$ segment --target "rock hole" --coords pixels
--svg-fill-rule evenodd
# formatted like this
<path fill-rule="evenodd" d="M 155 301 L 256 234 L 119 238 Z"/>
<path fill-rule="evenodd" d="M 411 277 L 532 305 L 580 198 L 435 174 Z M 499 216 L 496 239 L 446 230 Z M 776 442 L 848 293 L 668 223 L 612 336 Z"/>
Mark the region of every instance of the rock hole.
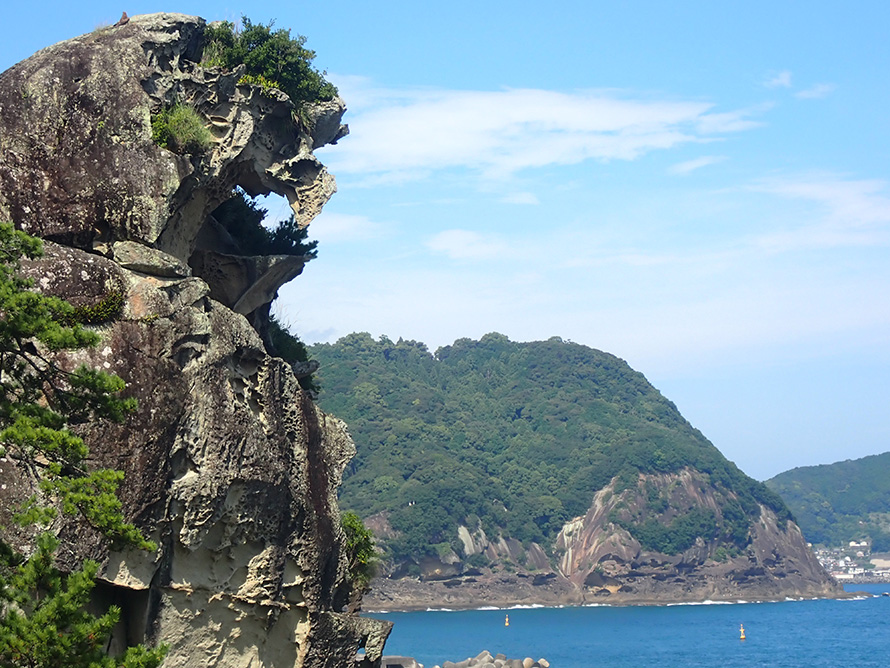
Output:
<path fill-rule="evenodd" d="M 117 656 L 123 654 L 128 648 L 145 642 L 149 626 L 150 589 L 136 590 L 97 580 L 91 594 L 89 609 L 94 614 L 105 614 L 113 604 L 121 609 L 120 619 L 113 629 L 107 650 L 111 654 Z"/>
<path fill-rule="evenodd" d="M 201 357 L 205 353 L 209 340 L 209 334 L 203 334 L 199 335 L 187 335 L 177 340 L 172 347 L 172 358 L 182 369 L 190 362 Z"/>

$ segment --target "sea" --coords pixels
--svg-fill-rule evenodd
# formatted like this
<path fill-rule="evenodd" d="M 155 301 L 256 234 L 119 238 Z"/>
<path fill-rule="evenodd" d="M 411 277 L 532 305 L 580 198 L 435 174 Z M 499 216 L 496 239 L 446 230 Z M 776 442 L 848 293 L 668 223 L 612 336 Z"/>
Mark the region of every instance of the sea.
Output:
<path fill-rule="evenodd" d="M 806 668 L 823 667 L 890 667 L 890 596 L 883 596 L 890 584 L 847 586 L 848 591 L 863 591 L 867 594 L 844 600 L 791 600 L 780 602 L 707 603 L 654 606 L 524 607 L 462 611 L 433 610 L 420 612 L 367 613 L 372 617 L 394 621 L 394 628 L 386 647 L 386 655 L 412 656 L 427 668 L 476 656 L 484 650 L 514 658 L 547 658 L 552 668 L 706 667 L 711 668 L 756 667 Z M 739 639 L 742 624 L 747 638 Z"/>

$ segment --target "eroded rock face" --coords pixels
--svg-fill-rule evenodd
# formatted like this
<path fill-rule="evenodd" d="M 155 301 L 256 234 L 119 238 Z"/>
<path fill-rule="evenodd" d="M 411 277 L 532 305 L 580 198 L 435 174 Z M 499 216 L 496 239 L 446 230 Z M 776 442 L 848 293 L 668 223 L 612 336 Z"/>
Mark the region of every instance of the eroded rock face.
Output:
<path fill-rule="evenodd" d="M 204 22 L 194 17 L 165 14 L 141 17 L 49 48 L 0 75 L 0 216 L 45 239 L 45 257 L 25 267 L 39 289 L 78 304 L 94 304 L 113 291 L 124 293 L 123 316 L 98 329 L 103 341 L 94 349 L 61 355 L 58 363 L 71 367 L 83 362 L 119 374 L 139 403 L 138 413 L 122 424 L 92 424 L 82 428 L 95 464 L 123 470 L 127 476 L 121 491 L 125 514 L 161 546 L 158 553 L 113 553 L 97 535 L 72 520 L 60 520 L 53 528 L 63 540 L 59 561 L 69 567 L 88 557 L 103 564 L 99 596 L 122 607 L 122 623 L 115 633 L 114 648 L 145 641 L 171 644 L 165 667 L 192 666 L 255 668 L 352 665 L 357 648 L 365 646 L 367 664 L 379 660 L 390 625 L 344 613 L 352 591 L 335 493 L 354 447 L 343 423 L 321 412 L 298 384 L 290 365 L 270 355 L 246 315 L 267 306 L 278 287 L 301 271 L 304 258 L 228 256 L 229 270 L 217 263 L 218 281 L 195 270 L 199 235 L 211 212 L 238 184 L 253 193 L 273 191 L 287 196 L 300 220 L 308 222 L 334 190 L 333 181 L 310 150 L 342 136 L 342 103 L 336 100 L 308 110 L 312 134 L 293 121 L 290 99 L 236 83 L 239 75 L 204 70 L 198 65 Z M 206 156 L 178 156 L 152 144 L 149 113 L 175 97 L 194 105 L 212 124 L 217 143 Z M 35 490 L 34 481 L 5 462 L 1 467 L 0 524 L 9 527 L 8 512 Z M 25 532 L 4 536 L 25 551 L 32 536 Z"/>
<path fill-rule="evenodd" d="M 312 153 L 313 148 L 337 141 L 349 131 L 339 122 L 346 108 L 340 99 L 308 105 L 298 113 L 287 96 L 275 90 L 264 92 L 257 86 L 237 85 L 244 71 L 225 72 L 200 67 L 205 21 L 177 13 L 133 17 L 126 25 L 104 29 L 54 45 L 0 74 L 0 219 L 11 220 L 30 233 L 68 245 L 113 255 L 115 242 L 135 242 L 160 250 L 188 264 L 209 214 L 240 186 L 252 196 L 274 192 L 287 198 L 299 224 L 307 225 L 336 190 L 334 179 Z M 150 115 L 175 102 L 193 106 L 205 120 L 214 135 L 213 147 L 202 155 L 178 155 L 154 145 Z"/>
<path fill-rule="evenodd" d="M 557 538 L 557 549 L 563 553 L 559 565 L 561 573 L 581 589 L 586 600 L 619 603 L 718 600 L 783 599 L 787 597 L 814 597 L 839 595 L 841 589 L 824 571 L 807 545 L 798 527 L 791 521 L 781 523 L 773 511 L 760 505 L 760 519 L 752 524 L 749 545 L 735 554 L 720 549 L 720 542 L 697 539 L 695 544 L 679 554 L 666 554 L 645 550 L 629 532 L 611 521 L 614 515 L 637 510 L 637 489 L 617 491 L 614 481 L 596 494 L 587 515 L 566 524 Z M 675 474 L 641 475 L 640 489 L 648 485 L 655 489 L 673 489 L 676 504 L 721 513 L 721 505 L 703 473 L 687 469 Z"/>

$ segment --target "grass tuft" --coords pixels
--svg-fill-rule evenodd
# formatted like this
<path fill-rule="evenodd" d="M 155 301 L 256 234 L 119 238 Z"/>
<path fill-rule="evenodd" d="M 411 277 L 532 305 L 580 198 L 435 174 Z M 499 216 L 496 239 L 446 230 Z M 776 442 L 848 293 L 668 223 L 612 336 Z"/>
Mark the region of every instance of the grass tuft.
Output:
<path fill-rule="evenodd" d="M 195 109 L 189 106 L 181 104 L 175 104 L 152 116 L 151 120 L 153 141 L 159 146 L 180 154 L 195 154 L 205 152 L 212 143 L 212 135 Z"/>

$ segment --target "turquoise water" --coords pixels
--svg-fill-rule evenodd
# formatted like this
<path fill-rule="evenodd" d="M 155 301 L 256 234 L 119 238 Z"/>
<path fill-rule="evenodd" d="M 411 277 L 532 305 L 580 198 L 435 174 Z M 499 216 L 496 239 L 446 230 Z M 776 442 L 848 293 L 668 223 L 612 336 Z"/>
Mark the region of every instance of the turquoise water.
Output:
<path fill-rule="evenodd" d="M 396 623 L 386 649 L 387 654 L 412 656 L 429 668 L 446 660 L 457 661 L 476 655 L 484 649 L 513 658 L 547 658 L 554 668 L 677 666 L 722 668 L 768 666 L 787 668 L 854 666 L 890 667 L 890 596 L 854 600 L 829 600 L 649 607 L 595 607 L 393 613 L 368 615 Z M 879 593 L 889 589 L 889 585 L 859 585 L 854 588 Z M 745 625 L 747 640 L 739 641 L 739 624 Z M 504 627 L 505 613 L 510 615 L 510 627 Z"/>

